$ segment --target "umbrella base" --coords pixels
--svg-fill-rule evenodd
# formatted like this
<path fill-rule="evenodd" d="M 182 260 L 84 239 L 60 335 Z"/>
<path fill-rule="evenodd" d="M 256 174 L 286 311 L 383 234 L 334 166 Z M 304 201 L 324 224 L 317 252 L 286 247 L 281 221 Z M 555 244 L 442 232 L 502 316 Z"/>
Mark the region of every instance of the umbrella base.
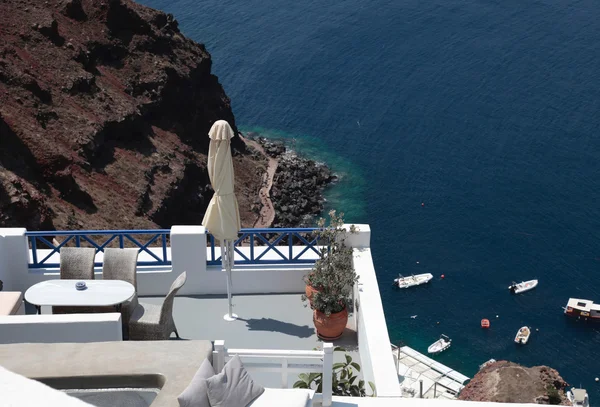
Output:
<path fill-rule="evenodd" d="M 235 321 L 238 317 L 238 315 L 231 313 L 233 314 L 225 314 L 223 317 L 224 320 L 229 321 Z"/>

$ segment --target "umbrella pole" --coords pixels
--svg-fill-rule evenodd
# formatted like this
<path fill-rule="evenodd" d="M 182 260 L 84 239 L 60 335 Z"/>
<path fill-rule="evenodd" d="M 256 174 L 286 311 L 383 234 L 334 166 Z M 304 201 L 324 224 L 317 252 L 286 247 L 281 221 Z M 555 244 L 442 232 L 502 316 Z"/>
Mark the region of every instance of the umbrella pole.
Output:
<path fill-rule="evenodd" d="M 225 266 L 227 277 L 227 283 L 228 305 L 228 313 L 223 318 L 227 321 L 232 321 L 237 320 L 238 316 L 232 312 L 232 281 L 231 276 L 233 264 L 233 241 L 226 240 L 221 243 L 222 253 L 222 262 Z"/>

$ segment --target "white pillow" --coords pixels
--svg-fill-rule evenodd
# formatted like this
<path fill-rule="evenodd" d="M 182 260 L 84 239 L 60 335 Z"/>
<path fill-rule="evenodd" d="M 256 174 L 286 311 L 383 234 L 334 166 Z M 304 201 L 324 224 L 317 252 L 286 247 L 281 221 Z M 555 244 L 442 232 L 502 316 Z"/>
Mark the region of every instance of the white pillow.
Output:
<path fill-rule="evenodd" d="M 254 382 L 248 373 L 244 368 L 239 357 L 236 354 L 225 366 L 222 372 L 206 380 L 208 391 L 208 396 L 211 407 L 242 407 L 246 406 L 262 394 L 265 390 L 262 386 Z"/>
<path fill-rule="evenodd" d="M 177 397 L 180 407 L 211 407 L 208 397 L 208 390 L 206 380 L 214 375 L 214 369 L 208 359 L 205 359 L 198 370 L 195 374 L 187 388 Z"/>

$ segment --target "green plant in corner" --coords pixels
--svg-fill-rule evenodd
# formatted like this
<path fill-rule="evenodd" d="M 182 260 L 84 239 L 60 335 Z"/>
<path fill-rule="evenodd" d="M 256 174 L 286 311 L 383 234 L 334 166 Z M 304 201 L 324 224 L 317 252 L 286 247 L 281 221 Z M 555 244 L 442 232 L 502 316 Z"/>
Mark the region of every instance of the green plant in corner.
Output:
<path fill-rule="evenodd" d="M 360 365 L 352 360 L 352 358 L 342 347 L 336 347 L 333 351 L 344 352 L 345 362 L 334 363 L 332 370 L 332 391 L 333 395 L 341 396 L 366 397 L 365 381 L 357 378 L 360 371 Z M 322 373 L 303 373 L 299 375 L 299 380 L 294 383 L 293 388 L 314 389 L 317 393 L 322 393 Z M 376 396 L 376 391 L 374 383 L 368 382 L 371 389 L 371 396 Z"/>
<path fill-rule="evenodd" d="M 328 316 L 344 310 L 351 300 L 351 291 L 358 278 L 353 266 L 352 257 L 352 248 L 345 245 L 345 238 L 348 231 L 344 228 L 343 213 L 337 215 L 335 209 L 329 212 L 330 220 L 329 225 L 325 227 L 325 219 L 321 218 L 318 222 L 319 229 L 317 233 L 318 242 L 324 246 L 320 253 L 320 256 L 309 273 L 304 276 L 304 282 L 318 291 L 312 296 L 311 308 Z M 356 233 L 356 228 L 352 224 L 349 233 Z M 302 300 L 307 302 L 307 297 L 303 295 Z"/>

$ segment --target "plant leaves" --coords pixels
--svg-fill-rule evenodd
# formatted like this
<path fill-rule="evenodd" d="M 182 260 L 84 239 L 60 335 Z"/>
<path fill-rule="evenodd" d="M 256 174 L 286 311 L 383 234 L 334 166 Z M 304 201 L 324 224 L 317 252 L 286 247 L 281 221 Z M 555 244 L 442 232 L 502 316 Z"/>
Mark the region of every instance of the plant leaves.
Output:
<path fill-rule="evenodd" d="M 317 378 L 321 378 L 322 374 L 323 373 L 310 373 L 308 376 L 308 382 L 311 383 L 317 379 Z"/>
<path fill-rule="evenodd" d="M 354 362 L 352 362 L 351 364 L 359 373 L 360 371 L 360 365 L 358 363 Z"/>
<path fill-rule="evenodd" d="M 293 388 L 299 388 L 306 389 L 308 388 L 307 383 L 301 380 L 299 380 L 294 383 Z"/>
<path fill-rule="evenodd" d="M 346 362 L 347 364 L 351 364 L 352 362 L 352 357 L 350 355 L 346 354 L 345 356 Z"/>
<path fill-rule="evenodd" d="M 306 373 L 302 373 L 298 375 L 299 379 L 304 382 L 308 384 L 309 382 L 309 375 Z"/>
<path fill-rule="evenodd" d="M 341 347 L 338 346 L 334 348 L 334 351 L 341 351 L 346 352 L 346 350 L 342 347 Z"/>
<path fill-rule="evenodd" d="M 345 369 L 341 371 L 340 378 L 343 379 L 341 380 L 346 379 L 348 373 L 347 370 L 345 370 Z"/>
<path fill-rule="evenodd" d="M 370 381 L 368 383 L 371 388 L 372 392 L 372 397 L 376 397 L 376 388 L 374 383 Z"/>
<path fill-rule="evenodd" d="M 335 370 L 345 367 L 345 364 L 340 362 L 341 363 L 337 363 L 333 364 L 332 369 Z"/>
<path fill-rule="evenodd" d="M 352 385 L 353 383 L 357 378 L 359 376 L 352 376 L 350 379 L 349 377 L 349 381 Z"/>

